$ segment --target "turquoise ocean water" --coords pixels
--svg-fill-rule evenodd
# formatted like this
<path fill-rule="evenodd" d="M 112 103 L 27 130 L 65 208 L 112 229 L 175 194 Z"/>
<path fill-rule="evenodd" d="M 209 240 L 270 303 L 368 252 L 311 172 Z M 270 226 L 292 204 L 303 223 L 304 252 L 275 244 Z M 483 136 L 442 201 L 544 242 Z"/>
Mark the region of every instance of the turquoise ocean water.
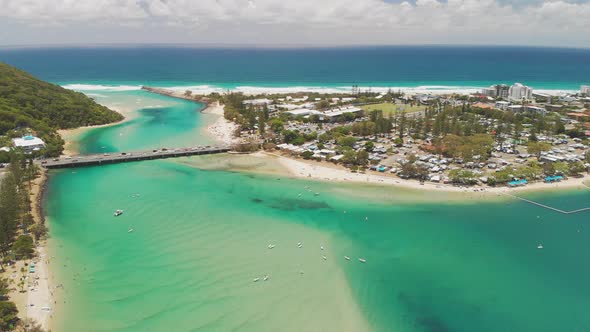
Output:
<path fill-rule="evenodd" d="M 520 202 L 497 200 L 484 202 L 466 198 L 464 202 L 426 192 L 412 192 L 396 188 L 324 183 L 290 179 L 280 175 L 236 171 L 239 157 L 223 156 L 164 160 L 57 171 L 51 173 L 45 205 L 50 227 L 51 272 L 64 289 L 57 291 L 59 302 L 54 311 L 54 331 L 408 331 L 590 331 L 590 316 L 585 312 L 590 304 L 590 230 L 587 226 L 588 214 L 562 215 Z M 137 110 L 129 122 L 89 131 L 79 142 L 82 152 L 108 152 L 211 143 L 201 130 L 213 119 L 198 112 L 202 105 L 153 95 L 132 89 L 117 92 L 102 89 L 90 92 L 100 103 Z M 58 56 L 45 53 L 47 67 L 35 62 L 34 49 L 13 58 L 0 51 L 0 60 L 29 64 L 23 67 L 55 82 L 74 84 L 106 83 L 120 87 L 132 83 L 174 86 L 179 83 L 212 82 L 216 60 L 185 73 L 155 65 L 183 60 L 147 56 L 144 49 L 136 59 L 145 67 L 141 71 L 127 61 L 108 60 L 93 52 L 93 57 L 71 51 L 69 65 L 56 66 Z M 563 52 L 575 57 L 580 51 L 579 76 L 562 60 L 559 69 L 537 80 L 555 81 L 574 87 L 583 81 L 585 50 L 550 50 L 534 64 L 546 64 Z M 590 189 L 528 196 L 566 210 L 589 206 Z M 322 85 L 327 82 L 278 71 L 276 80 L 254 82 L 276 86 L 290 82 Z M 325 78 L 345 67 L 356 56 L 344 54 L 348 62 L 325 67 Z M 374 75 L 365 82 L 433 83 L 433 79 L 387 81 Z M 331 85 L 349 81 L 345 76 L 360 72 L 351 66 L 351 74 L 334 75 Z M 245 84 L 246 73 L 233 80 L 219 79 L 217 84 Z M 222 159 L 230 168 L 205 167 Z M 270 66 L 259 77 L 270 77 L 278 67 Z M 446 82 L 462 86 L 452 72 Z M 113 218 L 114 209 L 125 209 L 123 216 Z M 515 56 L 521 51 L 496 51 Z M 312 58 L 310 68 L 321 68 Z M 410 72 L 423 72 L 416 64 Z M 501 80 L 517 80 L 516 74 Z M 263 61 L 276 58 L 262 54 Z M 486 60 L 497 65 L 497 57 Z M 230 72 L 219 71 L 222 78 Z"/>

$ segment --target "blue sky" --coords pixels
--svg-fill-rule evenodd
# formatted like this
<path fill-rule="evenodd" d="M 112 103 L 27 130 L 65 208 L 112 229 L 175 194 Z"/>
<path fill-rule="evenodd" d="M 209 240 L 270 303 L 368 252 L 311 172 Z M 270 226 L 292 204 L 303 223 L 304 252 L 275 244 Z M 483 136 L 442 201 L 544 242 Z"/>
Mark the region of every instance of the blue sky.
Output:
<path fill-rule="evenodd" d="M 104 44 L 153 43 L 266 45 L 316 45 L 320 46 L 345 45 L 451 44 L 557 46 L 590 47 L 590 0 L 310 0 L 63 0 L 0 0 L 0 45 Z"/>

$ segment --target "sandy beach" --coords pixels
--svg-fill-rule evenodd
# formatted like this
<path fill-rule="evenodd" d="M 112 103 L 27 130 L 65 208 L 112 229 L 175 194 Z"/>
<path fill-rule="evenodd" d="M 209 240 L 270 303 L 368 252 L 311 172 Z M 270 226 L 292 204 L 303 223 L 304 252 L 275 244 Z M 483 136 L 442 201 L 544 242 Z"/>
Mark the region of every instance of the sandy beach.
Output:
<path fill-rule="evenodd" d="M 331 87 L 311 86 L 264 87 L 258 86 L 238 86 L 230 90 L 234 92 L 250 96 L 269 94 L 317 93 L 334 94 L 343 94 L 350 93 L 350 86 Z M 362 91 L 370 91 L 378 93 L 386 93 L 389 91 L 401 91 L 408 95 L 427 94 L 445 95 L 448 94 L 466 94 L 475 93 L 486 87 L 484 86 L 418 86 L 413 87 L 391 86 L 386 87 L 382 86 L 362 86 L 358 88 Z M 229 90 L 212 85 L 199 85 L 197 86 L 182 86 L 161 88 L 164 90 L 171 91 L 183 98 L 184 91 L 191 91 L 193 95 L 207 95 L 213 93 L 223 93 Z M 567 93 L 575 93 L 575 90 L 559 89 L 536 89 L 539 93 L 543 93 L 553 95 L 561 95 Z"/>
<path fill-rule="evenodd" d="M 58 130 L 58 133 L 62 138 L 65 141 L 63 155 L 69 156 L 78 155 L 78 138 L 90 129 L 99 128 L 113 126 L 122 123 L 131 119 L 137 116 L 133 109 L 129 108 L 129 109 L 120 107 L 114 108 L 110 106 L 106 106 L 121 114 L 124 118 L 120 121 L 112 123 L 101 125 L 90 126 L 80 127 L 72 129 L 66 129 Z"/>
<path fill-rule="evenodd" d="M 524 187 L 511 188 L 505 187 L 487 187 L 476 186 L 472 187 L 456 186 L 426 182 L 421 185 L 419 181 L 401 179 L 392 175 L 383 175 L 371 173 L 353 173 L 344 167 L 327 162 L 304 161 L 283 156 L 278 154 L 266 152 L 259 152 L 254 155 L 264 157 L 273 158 L 289 171 L 290 175 L 300 178 L 304 178 L 325 181 L 348 182 L 383 185 L 391 185 L 410 189 L 445 192 L 461 192 L 465 193 L 474 192 L 481 194 L 494 194 L 492 195 L 528 191 L 540 191 L 562 189 L 590 188 L 585 183 L 590 179 L 587 175 L 582 178 L 571 178 L 565 181 L 549 184 L 541 182 L 532 183 Z"/>
<path fill-rule="evenodd" d="M 202 113 L 216 115 L 217 119 L 211 124 L 207 126 L 206 130 L 209 135 L 216 140 L 225 145 L 232 145 L 238 143 L 240 140 L 234 136 L 234 132 L 238 127 L 237 125 L 229 121 L 224 118 L 224 106 L 218 102 L 214 102 L 216 103 L 209 104 L 206 108 L 202 110 Z"/>
<path fill-rule="evenodd" d="M 128 120 L 126 116 L 124 119 L 118 122 L 109 124 L 92 126 L 82 127 L 77 128 L 73 129 L 66 129 L 58 130 L 59 134 L 65 142 L 64 147 L 62 154 L 68 156 L 73 156 L 78 154 L 77 138 L 86 132 L 91 129 L 110 126 L 118 124 Z"/>

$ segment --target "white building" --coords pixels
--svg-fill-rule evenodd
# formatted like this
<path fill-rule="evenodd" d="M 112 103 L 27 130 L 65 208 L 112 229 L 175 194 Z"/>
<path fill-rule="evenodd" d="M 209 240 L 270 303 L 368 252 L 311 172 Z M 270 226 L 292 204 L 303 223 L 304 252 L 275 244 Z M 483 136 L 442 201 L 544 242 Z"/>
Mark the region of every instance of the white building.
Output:
<path fill-rule="evenodd" d="M 516 83 L 510 87 L 509 90 L 508 95 L 509 99 L 514 100 L 531 99 L 533 90 L 527 86 L 524 85 L 520 83 Z"/>
<path fill-rule="evenodd" d="M 252 105 L 257 106 L 270 105 L 273 101 L 269 99 L 254 99 L 250 100 L 247 100 L 243 101 L 243 104 L 246 105 Z"/>
<path fill-rule="evenodd" d="M 39 150 L 45 147 L 45 143 L 39 138 L 34 136 L 28 135 L 26 136 L 21 137 L 23 138 L 17 138 L 13 139 L 13 143 L 16 148 L 21 148 L 26 152 L 38 151 Z"/>
<path fill-rule="evenodd" d="M 548 113 L 546 109 L 542 107 L 527 105 L 526 107 L 526 111 L 529 112 L 538 114 L 542 115 L 546 115 Z"/>
<path fill-rule="evenodd" d="M 506 101 L 499 101 L 495 103 L 495 108 L 502 110 L 506 110 L 509 107 L 510 103 Z"/>
<path fill-rule="evenodd" d="M 548 113 L 545 108 L 529 105 L 524 106 L 522 105 L 511 105 L 509 106 L 508 107 L 508 111 L 509 110 L 516 113 L 522 113 L 526 112 L 533 113 L 541 115 L 545 115 Z"/>
<path fill-rule="evenodd" d="M 356 114 L 354 115 L 362 114 L 362 109 L 361 109 L 357 107 L 349 106 L 351 107 L 346 107 L 338 109 L 334 109 L 323 113 L 324 118 L 328 120 L 330 122 L 335 122 L 339 120 L 340 120 L 341 116 L 347 113 Z"/>
<path fill-rule="evenodd" d="M 481 94 L 490 97 L 496 97 L 497 95 L 497 91 L 496 86 L 491 86 L 488 88 L 483 88 Z"/>
<path fill-rule="evenodd" d="M 305 108 L 299 108 L 301 109 L 296 109 L 284 112 L 286 113 L 296 117 L 299 116 L 303 116 L 316 115 L 320 115 L 324 114 L 316 110 L 313 110 Z"/>
<path fill-rule="evenodd" d="M 581 94 L 588 96 L 590 96 L 590 86 L 583 85 L 582 87 L 581 85 Z"/>

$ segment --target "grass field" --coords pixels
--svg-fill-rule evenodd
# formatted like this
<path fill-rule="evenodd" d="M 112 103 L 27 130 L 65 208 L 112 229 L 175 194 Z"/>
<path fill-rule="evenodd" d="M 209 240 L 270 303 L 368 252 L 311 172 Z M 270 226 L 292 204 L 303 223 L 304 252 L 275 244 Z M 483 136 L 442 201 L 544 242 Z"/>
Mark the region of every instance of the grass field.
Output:
<path fill-rule="evenodd" d="M 412 113 L 421 111 L 425 110 L 426 106 L 421 106 L 399 105 L 391 103 L 381 103 L 379 104 L 366 105 L 361 107 L 364 111 L 381 110 L 386 117 L 390 114 L 394 114 L 403 110 L 407 113 Z"/>

